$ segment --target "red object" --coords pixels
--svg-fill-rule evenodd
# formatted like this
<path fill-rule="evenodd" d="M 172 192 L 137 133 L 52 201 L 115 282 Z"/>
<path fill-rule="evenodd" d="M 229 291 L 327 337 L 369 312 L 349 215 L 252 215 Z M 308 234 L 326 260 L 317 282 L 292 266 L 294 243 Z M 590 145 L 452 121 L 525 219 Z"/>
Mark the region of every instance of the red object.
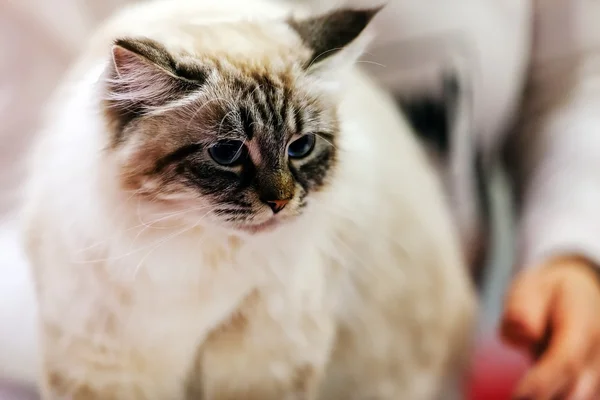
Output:
<path fill-rule="evenodd" d="M 470 379 L 468 383 L 468 400 L 510 400 L 520 380 L 525 374 L 529 365 L 527 359 L 504 345 L 495 337 L 481 341 L 476 350 Z"/>

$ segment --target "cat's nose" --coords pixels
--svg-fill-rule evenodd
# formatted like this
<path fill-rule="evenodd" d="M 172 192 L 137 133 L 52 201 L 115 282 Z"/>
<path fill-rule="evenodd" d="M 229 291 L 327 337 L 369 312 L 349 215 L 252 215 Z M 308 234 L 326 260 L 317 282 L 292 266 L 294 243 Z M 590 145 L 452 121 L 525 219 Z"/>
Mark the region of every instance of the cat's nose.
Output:
<path fill-rule="evenodd" d="M 280 199 L 278 200 L 265 200 L 265 202 L 269 205 L 275 215 L 285 208 L 285 206 L 289 203 L 290 199 Z"/>

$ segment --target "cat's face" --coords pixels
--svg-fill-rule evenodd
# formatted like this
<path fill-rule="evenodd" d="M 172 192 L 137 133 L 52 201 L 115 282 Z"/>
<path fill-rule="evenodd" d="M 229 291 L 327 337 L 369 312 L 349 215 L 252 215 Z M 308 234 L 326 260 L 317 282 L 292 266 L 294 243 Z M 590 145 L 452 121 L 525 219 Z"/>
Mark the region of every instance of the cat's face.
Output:
<path fill-rule="evenodd" d="M 318 68 L 324 53 L 337 51 L 356 38 L 375 12 L 346 10 L 311 20 L 286 22 L 289 34 L 295 38 L 287 49 L 279 44 L 276 51 L 253 57 L 227 53 L 192 55 L 170 51 L 160 43 L 146 39 L 118 39 L 113 49 L 113 63 L 107 83 L 109 96 L 105 103 L 105 114 L 113 135 L 112 148 L 119 161 L 123 186 L 145 200 L 164 204 L 169 208 L 224 227 L 249 232 L 259 232 L 302 214 L 315 195 L 327 187 L 335 175 L 339 126 L 335 97 L 329 91 Z"/>

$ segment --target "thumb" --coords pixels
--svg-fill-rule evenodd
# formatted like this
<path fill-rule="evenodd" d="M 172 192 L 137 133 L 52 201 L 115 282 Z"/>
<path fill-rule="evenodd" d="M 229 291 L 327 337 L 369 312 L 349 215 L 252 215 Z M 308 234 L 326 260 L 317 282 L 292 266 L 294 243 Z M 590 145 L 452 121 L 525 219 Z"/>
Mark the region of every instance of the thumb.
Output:
<path fill-rule="evenodd" d="M 553 291 L 551 286 L 546 285 L 542 275 L 537 271 L 528 271 L 519 275 L 510 288 L 505 301 L 505 307 L 501 324 L 501 336 L 509 345 L 530 350 L 536 344 L 544 338 L 549 322 L 549 313 L 552 301 Z"/>

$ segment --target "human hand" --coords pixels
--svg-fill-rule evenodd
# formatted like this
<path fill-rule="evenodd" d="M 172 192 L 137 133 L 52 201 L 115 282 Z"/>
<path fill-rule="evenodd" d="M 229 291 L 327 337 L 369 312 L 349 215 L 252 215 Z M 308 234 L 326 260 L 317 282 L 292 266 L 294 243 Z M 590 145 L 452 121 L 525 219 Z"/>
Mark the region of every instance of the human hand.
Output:
<path fill-rule="evenodd" d="M 531 354 L 535 359 L 535 364 L 519 385 L 515 394 L 515 399 L 548 400 L 560 399 L 579 400 L 592 400 L 600 398 L 600 276 L 594 266 L 582 258 L 574 257 L 565 257 L 551 260 L 543 265 L 523 272 L 516 279 L 508 292 L 501 327 L 502 337 L 508 344 Z"/>

